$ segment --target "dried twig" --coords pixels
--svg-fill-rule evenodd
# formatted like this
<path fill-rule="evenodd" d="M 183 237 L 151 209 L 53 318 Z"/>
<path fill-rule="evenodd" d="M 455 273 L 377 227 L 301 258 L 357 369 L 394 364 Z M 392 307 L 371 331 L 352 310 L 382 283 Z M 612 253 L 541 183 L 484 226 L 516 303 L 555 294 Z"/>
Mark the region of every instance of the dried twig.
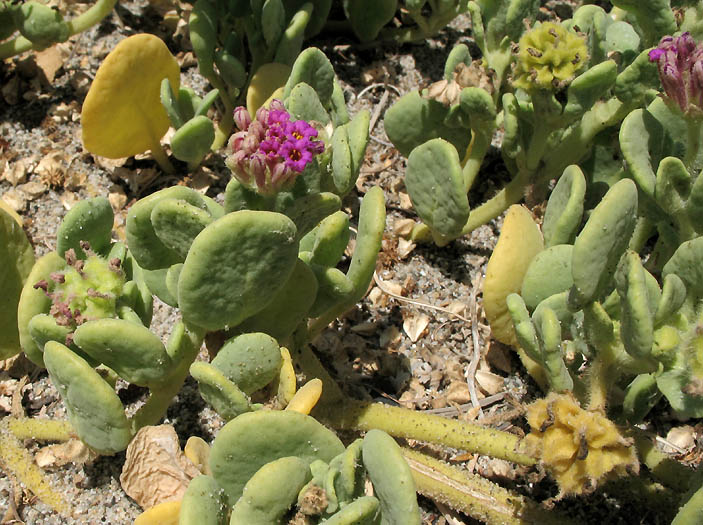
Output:
<path fill-rule="evenodd" d="M 480 359 L 481 351 L 480 353 L 479 340 L 477 327 L 478 321 L 477 304 L 476 295 L 481 286 L 482 277 L 481 272 L 478 272 L 472 284 L 471 301 L 471 307 L 470 311 L 471 319 L 470 324 L 472 339 L 472 355 L 468 366 L 465 373 L 471 400 L 473 405 L 479 409 L 479 418 L 483 417 L 483 414 L 476 390 L 475 379 L 475 375 Z"/>
<path fill-rule="evenodd" d="M 385 283 L 375 271 L 373 277 L 376 285 L 386 294 L 399 301 L 438 311 L 457 318 L 469 324 L 470 320 L 459 314 L 448 309 L 431 304 L 420 300 L 412 299 L 396 294 L 387 288 Z"/>

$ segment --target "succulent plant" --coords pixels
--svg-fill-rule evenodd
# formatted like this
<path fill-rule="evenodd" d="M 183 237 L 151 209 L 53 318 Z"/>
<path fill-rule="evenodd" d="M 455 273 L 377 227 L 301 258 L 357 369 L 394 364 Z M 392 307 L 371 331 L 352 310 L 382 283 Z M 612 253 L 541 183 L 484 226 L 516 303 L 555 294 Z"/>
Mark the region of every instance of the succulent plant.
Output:
<path fill-rule="evenodd" d="M 42 2 L 34 0 L 17 4 L 12 2 L 4 1 L 0 4 L 0 60 L 5 59 L 29 50 L 35 50 L 40 51 L 56 43 L 65 42 L 68 38 L 85 30 L 98 23 L 111 12 L 117 0 L 97 0 L 93 6 L 81 15 L 71 20 L 65 21 L 60 11 Z"/>
<path fill-rule="evenodd" d="M 106 198 L 95 198 L 79 202 L 66 216 L 58 229 L 58 250 L 40 258 L 30 272 L 20 298 L 17 314 L 21 346 L 26 355 L 39 366 L 45 366 L 66 404 L 70 422 L 81 439 L 101 454 L 122 451 L 140 426 L 158 421 L 184 380 L 189 365 L 200 347 L 200 337 L 180 324 L 176 326 L 166 347 L 148 328 L 151 318 L 152 296 L 142 278 L 142 271 L 123 244 L 110 242 L 113 218 L 111 206 Z M 151 389 L 151 398 L 130 420 L 126 417 L 123 405 L 114 390 L 114 381 L 118 378 Z"/>
<path fill-rule="evenodd" d="M 382 431 L 370 430 L 363 439 L 354 440 L 346 449 L 336 435 L 309 416 L 291 411 L 261 411 L 237 416 L 222 428 L 212 445 L 209 456 L 210 475 L 203 474 L 191 481 L 182 500 L 148 510 L 138 519 L 138 523 L 151 524 L 167 516 L 181 524 L 193 523 L 194 519 L 205 525 L 236 524 L 246 525 L 282 523 L 285 515 L 295 523 L 328 523 L 342 525 L 357 523 L 382 523 L 392 525 L 419 524 L 421 520 L 415 488 L 409 466 L 395 440 Z M 365 494 L 367 478 L 373 487 L 373 496 Z"/>
<path fill-rule="evenodd" d="M 608 128 L 618 125 L 626 115 L 643 104 L 656 90 L 656 73 L 638 34 L 639 27 L 622 20 L 616 22 L 600 7 L 589 5 L 579 7 L 571 20 L 537 23 L 526 32 L 523 19 L 534 20 L 539 3 L 514 0 L 499 2 L 470 2 L 469 7 L 477 42 L 484 56 L 473 61 L 465 45 L 459 45 L 449 53 L 445 66 L 445 78 L 425 90 L 404 95 L 386 114 L 385 127 L 389 137 L 402 154 L 407 155 L 406 187 L 423 225 L 416 227 L 412 234 L 415 239 L 432 239 L 441 246 L 491 220 L 524 198 L 537 202 L 546 194 L 549 181 L 557 179 L 568 165 L 583 161 L 594 154 L 594 140 Z M 472 211 L 467 194 L 477 179 L 495 131 L 501 124 L 504 130 L 501 153 L 512 180 L 493 197 Z M 594 164 L 590 179 L 605 178 L 606 167 Z M 512 63 L 512 90 L 507 78 Z"/>

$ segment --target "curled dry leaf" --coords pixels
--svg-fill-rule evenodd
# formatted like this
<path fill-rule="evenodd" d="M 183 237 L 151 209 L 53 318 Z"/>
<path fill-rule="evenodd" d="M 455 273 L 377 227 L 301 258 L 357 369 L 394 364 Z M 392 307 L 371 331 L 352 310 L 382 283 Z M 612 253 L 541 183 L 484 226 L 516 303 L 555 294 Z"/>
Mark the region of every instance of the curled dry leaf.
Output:
<path fill-rule="evenodd" d="M 25 195 L 28 200 L 34 200 L 43 194 L 47 190 L 47 186 L 40 182 L 36 181 L 31 181 L 17 187 L 17 189 Z"/>
<path fill-rule="evenodd" d="M 2 179 L 7 181 L 14 186 L 26 182 L 29 169 L 32 160 L 27 158 L 23 159 L 19 159 L 13 162 L 8 162 L 3 172 Z"/>
<path fill-rule="evenodd" d="M 15 188 L 11 188 L 3 194 L 0 198 L 12 209 L 17 212 L 21 212 L 24 211 L 27 205 L 27 195 Z"/>
<path fill-rule="evenodd" d="M 467 383 L 463 381 L 455 381 L 450 384 L 446 398 L 447 402 L 452 403 L 458 404 L 462 404 L 469 403 L 471 399 L 469 388 Z"/>
<path fill-rule="evenodd" d="M 408 194 L 404 192 L 399 192 L 398 194 L 400 202 L 400 207 L 403 209 L 411 209 L 412 207 L 412 202 Z"/>
<path fill-rule="evenodd" d="M 393 230 L 395 234 L 401 237 L 407 238 L 412 232 L 416 224 L 415 220 L 409 218 L 394 220 L 393 226 Z"/>
<path fill-rule="evenodd" d="M 467 306 L 464 302 L 460 301 L 453 301 L 445 307 L 445 309 L 455 314 L 460 315 L 465 315 Z"/>
<path fill-rule="evenodd" d="M 127 449 L 126 459 L 120 479 L 123 490 L 139 504 L 142 508 L 146 509 L 165 501 L 181 499 L 191 479 L 199 475 L 200 471 L 185 455 L 180 448 L 177 434 L 171 425 L 146 426 L 139 430 Z"/>
<path fill-rule="evenodd" d="M 475 377 L 476 381 L 482 390 L 486 392 L 489 396 L 495 394 L 504 389 L 504 381 L 503 377 L 485 370 L 476 370 Z"/>
<path fill-rule="evenodd" d="M 38 466 L 43 468 L 63 466 L 68 463 L 73 463 L 77 465 L 81 465 L 92 462 L 98 455 L 88 447 L 80 439 L 71 439 L 64 443 L 48 445 L 42 448 L 35 456 L 35 461 Z"/>
<path fill-rule="evenodd" d="M 426 314 L 412 312 L 404 315 L 403 328 L 404 332 L 408 335 L 412 342 L 416 342 L 423 335 L 429 324 L 430 319 Z"/>
<path fill-rule="evenodd" d="M 416 246 L 414 242 L 407 240 L 403 238 L 399 238 L 398 243 L 397 252 L 401 260 L 406 258 L 412 252 Z"/>
<path fill-rule="evenodd" d="M 688 452 L 695 444 L 696 431 L 692 426 L 688 425 L 672 428 L 667 434 L 666 441 L 682 450 Z M 681 451 L 675 450 L 672 447 L 665 445 L 664 450 L 669 453 L 677 453 Z"/>

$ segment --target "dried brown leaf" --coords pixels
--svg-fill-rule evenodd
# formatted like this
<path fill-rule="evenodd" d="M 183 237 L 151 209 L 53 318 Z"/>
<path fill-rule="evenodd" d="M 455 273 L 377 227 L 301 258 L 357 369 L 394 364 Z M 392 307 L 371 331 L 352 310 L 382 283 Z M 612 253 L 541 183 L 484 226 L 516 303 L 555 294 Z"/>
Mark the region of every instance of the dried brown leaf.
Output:
<path fill-rule="evenodd" d="M 406 334 L 411 340 L 412 342 L 416 342 L 423 334 L 429 325 L 430 319 L 426 314 L 411 312 L 404 315 L 403 325 L 403 329 Z"/>
<path fill-rule="evenodd" d="M 396 235 L 407 238 L 412 232 L 416 224 L 416 223 L 413 219 L 405 218 L 394 221 L 393 226 L 393 230 Z"/>
<path fill-rule="evenodd" d="M 161 502 L 181 499 L 191 479 L 199 475 L 200 471 L 184 454 L 180 448 L 177 434 L 171 425 L 146 426 L 139 430 L 127 449 L 126 460 L 120 478 L 123 490 L 143 508 L 147 509 Z"/>
<path fill-rule="evenodd" d="M 401 260 L 407 258 L 408 255 L 415 249 L 416 245 L 413 241 L 407 240 L 403 238 L 399 238 L 398 241 L 397 253 Z"/>
<path fill-rule="evenodd" d="M 469 403 L 471 399 L 470 393 L 468 385 L 465 381 L 455 381 L 450 384 L 446 398 L 449 403 L 462 404 Z"/>
<path fill-rule="evenodd" d="M 79 465 L 92 462 L 98 455 L 88 447 L 80 439 L 72 439 L 64 443 L 48 445 L 39 450 L 35 457 L 35 462 L 42 468 L 63 466 L 68 463 Z"/>
<path fill-rule="evenodd" d="M 404 192 L 399 192 L 398 195 L 400 203 L 400 207 L 403 209 L 411 209 L 412 207 L 412 203 L 410 198 L 408 194 Z"/>
<path fill-rule="evenodd" d="M 504 389 L 504 379 L 500 376 L 484 370 L 476 370 L 475 377 L 476 381 L 482 390 L 486 392 L 489 396 L 495 394 Z"/>
<path fill-rule="evenodd" d="M 27 205 L 27 198 L 25 193 L 15 188 L 11 188 L 3 194 L 0 198 L 9 206 L 14 210 L 18 212 L 24 211 Z"/>
<path fill-rule="evenodd" d="M 29 158 L 19 159 L 13 162 L 8 162 L 7 165 L 3 171 L 2 179 L 7 181 L 14 186 L 26 182 L 30 166 L 32 162 Z"/>
<path fill-rule="evenodd" d="M 34 53 L 36 63 L 38 67 L 42 72 L 47 82 L 51 85 L 58 71 L 63 65 L 65 58 L 61 50 L 58 46 L 53 46 L 41 51 Z"/>
<path fill-rule="evenodd" d="M 693 427 L 689 425 L 686 425 L 672 428 L 667 434 L 666 441 L 684 451 L 688 451 L 694 447 L 697 433 Z M 680 452 L 665 444 L 664 451 L 671 453 L 676 453 Z"/>
<path fill-rule="evenodd" d="M 26 183 L 18 186 L 17 189 L 25 194 L 26 198 L 31 201 L 37 198 L 47 191 L 47 186 L 39 181 L 30 181 Z"/>

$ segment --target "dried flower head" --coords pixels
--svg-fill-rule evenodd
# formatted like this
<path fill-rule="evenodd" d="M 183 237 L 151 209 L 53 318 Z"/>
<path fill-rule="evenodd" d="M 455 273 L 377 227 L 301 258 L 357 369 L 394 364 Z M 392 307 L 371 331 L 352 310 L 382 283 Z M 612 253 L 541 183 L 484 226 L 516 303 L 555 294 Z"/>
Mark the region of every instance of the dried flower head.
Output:
<path fill-rule="evenodd" d="M 290 186 L 316 155 L 324 151 L 324 142 L 317 140 L 318 132 L 314 127 L 304 120 L 291 121 L 291 117 L 280 100 L 274 99 L 268 109 L 261 107 L 256 114 L 256 118 L 252 120 L 244 107 L 238 107 L 234 113 L 234 120 L 240 130 L 231 137 L 228 146 L 229 154 L 225 162 L 239 182 L 263 195 L 272 195 Z"/>
<path fill-rule="evenodd" d="M 594 490 L 600 482 L 610 477 L 621 476 L 627 472 L 638 473 L 639 464 L 632 441 L 623 437 L 613 422 L 599 412 L 582 409 L 571 394 L 559 394 L 551 392 L 546 399 L 539 399 L 528 407 L 527 418 L 532 430 L 526 439 L 526 444 L 530 452 L 540 457 L 543 464 L 559 483 L 560 495 L 580 494 Z"/>
<path fill-rule="evenodd" d="M 703 110 L 703 45 L 696 43 L 687 31 L 678 37 L 666 36 L 661 39 L 658 46 L 649 52 L 649 60 L 657 63 L 661 82 L 667 97 L 677 105 L 684 113 Z"/>

